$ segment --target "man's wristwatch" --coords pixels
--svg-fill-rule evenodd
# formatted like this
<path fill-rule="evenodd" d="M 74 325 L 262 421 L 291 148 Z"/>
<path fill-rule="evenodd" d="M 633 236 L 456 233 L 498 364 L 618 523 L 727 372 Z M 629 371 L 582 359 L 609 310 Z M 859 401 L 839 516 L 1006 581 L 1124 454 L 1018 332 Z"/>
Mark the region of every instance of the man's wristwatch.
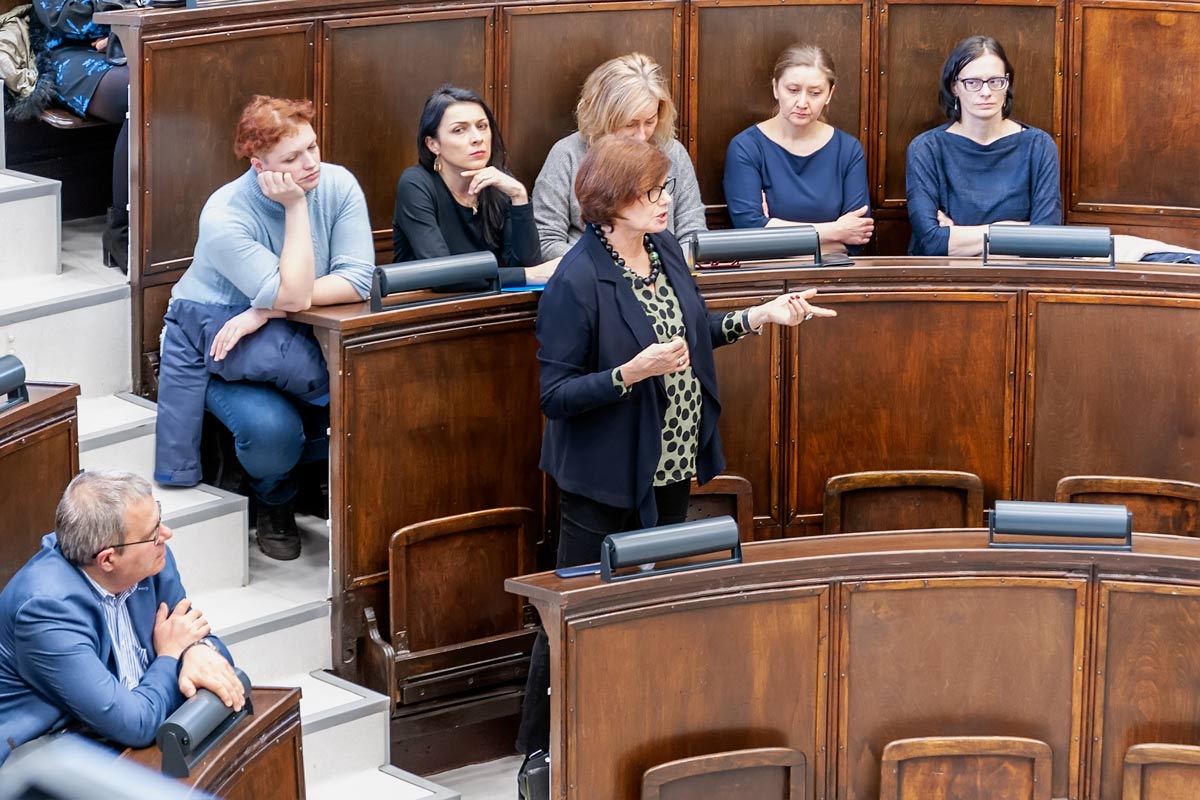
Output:
<path fill-rule="evenodd" d="M 215 652 L 219 653 L 218 649 L 214 643 L 206 637 L 200 639 L 185 647 L 181 652 L 179 657 L 179 661 L 182 662 L 189 650 L 197 646 L 203 646 Z"/>

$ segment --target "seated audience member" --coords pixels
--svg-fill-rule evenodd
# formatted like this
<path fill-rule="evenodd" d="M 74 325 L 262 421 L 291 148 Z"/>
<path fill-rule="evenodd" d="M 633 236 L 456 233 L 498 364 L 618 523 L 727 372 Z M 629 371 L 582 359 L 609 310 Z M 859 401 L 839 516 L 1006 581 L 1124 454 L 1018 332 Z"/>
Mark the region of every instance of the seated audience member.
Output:
<path fill-rule="evenodd" d="M 174 288 L 165 321 L 159 381 L 155 480 L 168 485 L 193 485 L 201 479 L 199 448 L 201 424 L 206 409 L 233 434 L 235 452 L 257 501 L 257 540 L 264 554 L 277 559 L 293 559 L 301 552 L 293 508 L 297 487 L 294 471 L 299 463 L 327 457 L 328 379 L 324 360 L 309 327 L 278 318 L 315 306 L 359 301 L 368 297 L 374 265 L 374 245 L 363 192 L 347 169 L 320 161 L 311 102 L 256 96 L 244 109 L 236 129 L 234 152 L 250 161 L 250 170 L 212 194 L 202 210 L 193 262 Z"/>
<path fill-rule="evenodd" d="M 633 53 L 609 60 L 595 69 L 586 79 L 576 110 L 578 131 L 556 142 L 548 155 L 534 186 L 534 211 L 543 254 L 547 258 L 561 258 L 584 233 L 584 222 L 574 188 L 577 171 L 591 144 L 607 134 L 619 134 L 650 142 L 666 155 L 670 162 L 669 177 L 675 181 L 674 199 L 668 218 L 667 229 L 678 238 L 706 229 L 705 214 L 694 169 L 686 150 L 675 137 L 676 112 L 667 83 L 658 64 L 645 55 Z"/>
<path fill-rule="evenodd" d="M 87 729 L 122 746 L 142 747 L 150 745 L 160 724 L 199 688 L 208 688 L 235 710 L 244 706 L 244 689 L 234 673 L 227 649 L 210 631 L 209 623 L 187 598 L 167 543 L 172 537 L 147 481 L 135 475 L 110 471 L 87 471 L 73 478 L 56 510 L 56 531 L 43 537 L 41 550 L 14 575 L 0 594 L 0 764 L 14 752 L 36 748 L 35 740 L 68 727 Z"/>
<path fill-rule="evenodd" d="M 724 188 L 729 212 L 735 227 L 758 227 L 804 223 L 816 227 L 824 252 L 840 252 L 868 242 L 873 232 L 863 148 L 856 138 L 825 123 L 826 110 L 834 95 L 836 77 L 831 56 L 818 46 L 796 44 L 782 51 L 775 65 L 771 88 L 778 105 L 776 115 L 741 132 L 729 144 L 725 165 Z"/>
<path fill-rule="evenodd" d="M 939 102 L 950 122 L 916 137 L 909 145 L 907 159 L 907 206 L 913 233 L 908 252 L 913 255 L 973 256 L 982 254 L 984 232 L 989 224 L 1004 222 L 1054 226 L 1063 223 L 1057 148 L 1049 134 L 1012 120 L 1014 72 L 1000 44 L 990 37 L 972 36 L 958 43 L 943 66 Z"/>
<path fill-rule="evenodd" d="M 400 262 L 485 251 L 496 254 L 503 286 L 545 283 L 558 261 L 543 263 L 528 192 L 505 168 L 506 151 L 491 110 L 474 91 L 445 85 L 432 94 L 424 106 L 417 136 L 418 164 L 403 171 L 398 184 L 393 221 L 393 261 Z"/>
<path fill-rule="evenodd" d="M 816 289 L 790 292 L 744 310 L 708 312 L 676 239 L 667 231 L 674 185 L 669 158 L 652 144 L 622 136 L 608 136 L 595 141 L 581 164 L 574 186 L 589 228 L 565 257 L 540 302 L 537 322 L 542 410 L 546 417 L 540 467 L 555 480 L 561 494 L 557 567 L 597 562 L 607 534 L 684 521 L 693 477 L 704 484 L 725 468 L 718 427 L 719 405 L 714 350 L 771 325 L 795 326 L 815 316 L 834 317 L 836 312 L 810 305 Z M 527 755 L 525 773 L 537 753 L 549 748 L 549 659 L 546 633 L 540 630 L 533 648 L 517 747 Z"/>
<path fill-rule="evenodd" d="M 99 168 L 111 171 L 111 202 L 102 239 L 104 264 L 128 272 L 128 213 L 129 189 L 128 160 L 129 156 L 128 123 L 129 68 L 123 63 L 116 65 L 105 58 L 110 39 L 109 27 L 95 22 L 92 17 L 99 9 L 97 3 L 62 0 L 33 0 L 30 41 L 35 52 L 39 81 L 38 87 L 12 110 L 16 118 L 34 118 L 52 98 L 78 115 L 121 126 L 115 145 L 111 164 Z"/>

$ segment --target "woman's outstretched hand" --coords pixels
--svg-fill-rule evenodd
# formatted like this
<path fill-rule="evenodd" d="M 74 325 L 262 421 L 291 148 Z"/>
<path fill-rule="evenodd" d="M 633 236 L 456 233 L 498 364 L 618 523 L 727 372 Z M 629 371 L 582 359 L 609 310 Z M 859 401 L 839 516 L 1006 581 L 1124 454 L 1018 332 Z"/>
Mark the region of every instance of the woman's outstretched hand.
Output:
<path fill-rule="evenodd" d="M 783 294 L 772 300 L 750 309 L 748 315 L 748 321 L 752 329 L 757 330 L 766 322 L 786 326 L 794 326 L 814 317 L 837 317 L 837 311 L 811 304 L 809 300 L 817 296 L 817 289 L 807 289 L 802 291 Z"/>

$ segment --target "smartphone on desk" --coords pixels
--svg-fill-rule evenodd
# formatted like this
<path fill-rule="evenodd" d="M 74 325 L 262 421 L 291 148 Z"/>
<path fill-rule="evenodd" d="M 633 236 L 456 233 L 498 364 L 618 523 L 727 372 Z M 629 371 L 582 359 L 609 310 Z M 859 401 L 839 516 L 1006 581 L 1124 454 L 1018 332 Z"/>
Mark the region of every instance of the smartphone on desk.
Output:
<path fill-rule="evenodd" d="M 555 570 L 556 577 L 565 579 L 600 574 L 600 565 L 598 562 L 590 564 L 559 568 Z"/>

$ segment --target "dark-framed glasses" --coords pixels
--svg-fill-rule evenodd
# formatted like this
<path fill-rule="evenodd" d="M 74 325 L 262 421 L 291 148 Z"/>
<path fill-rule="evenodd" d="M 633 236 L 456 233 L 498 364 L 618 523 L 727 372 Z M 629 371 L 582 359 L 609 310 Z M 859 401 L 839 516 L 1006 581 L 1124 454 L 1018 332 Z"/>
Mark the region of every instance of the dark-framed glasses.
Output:
<path fill-rule="evenodd" d="M 650 203 L 658 203 L 665 191 L 669 196 L 674 193 L 676 182 L 676 178 L 668 178 L 664 184 L 650 187 L 646 193 L 647 198 Z"/>
<path fill-rule="evenodd" d="M 93 555 L 93 559 L 107 549 L 121 549 L 132 546 L 149 543 L 156 546 L 161 542 L 162 524 L 162 509 L 160 500 L 155 502 L 158 508 L 158 517 L 153 529 L 146 538 L 130 542 L 126 542 L 107 546 Z"/>
<path fill-rule="evenodd" d="M 985 79 L 975 78 L 957 79 L 966 91 L 973 93 L 979 92 L 985 83 L 993 91 L 1002 91 L 1008 88 L 1011 79 L 1007 76 L 996 76 Z"/>

